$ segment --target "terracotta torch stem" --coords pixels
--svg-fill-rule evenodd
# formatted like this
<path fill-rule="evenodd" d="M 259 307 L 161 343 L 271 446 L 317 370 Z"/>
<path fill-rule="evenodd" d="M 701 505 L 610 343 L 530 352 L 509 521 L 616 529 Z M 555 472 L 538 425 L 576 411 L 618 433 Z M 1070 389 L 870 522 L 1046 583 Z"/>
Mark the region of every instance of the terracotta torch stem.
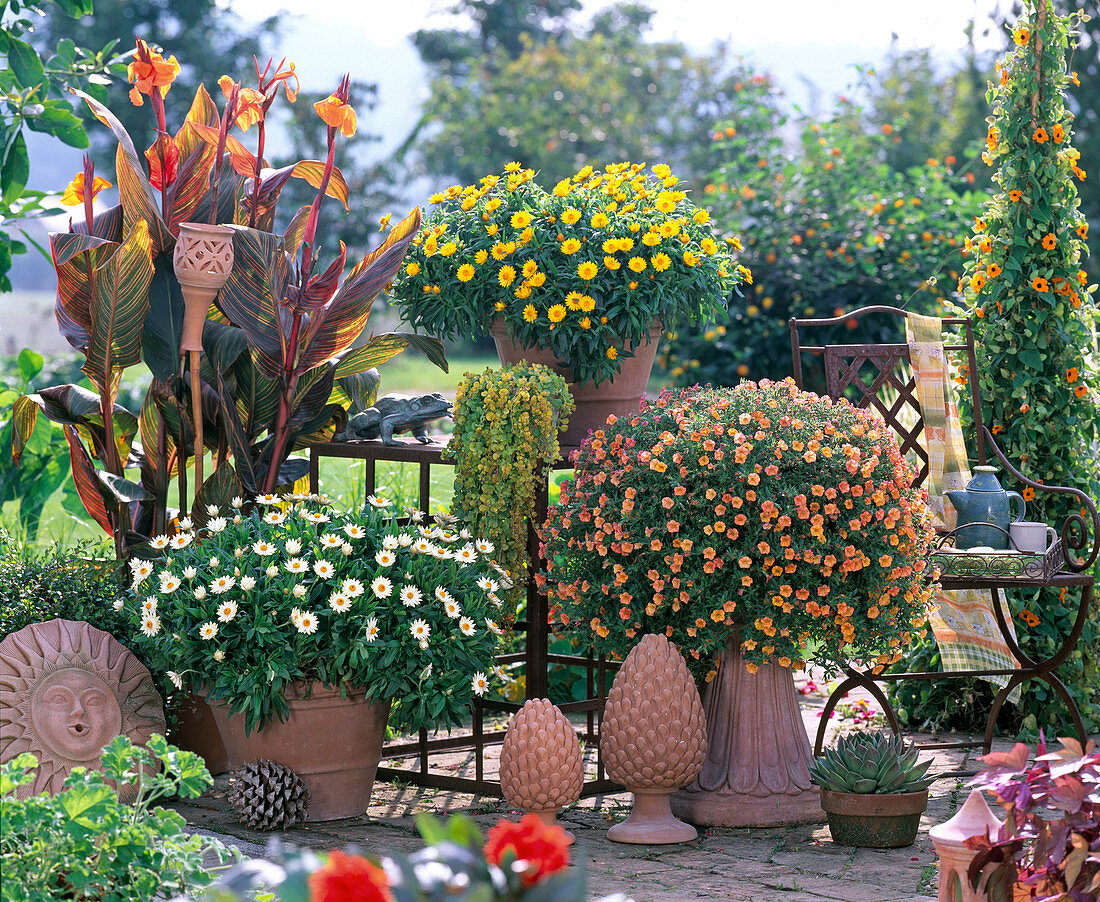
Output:
<path fill-rule="evenodd" d="M 204 460 L 203 427 L 199 362 L 201 351 L 192 349 L 188 351 L 191 377 L 192 411 L 195 434 L 194 451 L 195 491 L 196 497 L 201 489 L 203 482 L 203 464 Z"/>

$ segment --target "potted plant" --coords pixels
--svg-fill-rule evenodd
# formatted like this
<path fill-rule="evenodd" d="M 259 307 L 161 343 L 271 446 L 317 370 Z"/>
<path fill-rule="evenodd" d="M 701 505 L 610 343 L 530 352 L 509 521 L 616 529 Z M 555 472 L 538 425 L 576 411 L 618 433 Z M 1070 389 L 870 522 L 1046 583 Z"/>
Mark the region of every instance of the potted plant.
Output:
<path fill-rule="evenodd" d="M 809 779 L 810 748 L 799 712 L 791 673 L 810 659 L 840 668 L 856 658 L 881 667 L 895 660 L 923 622 L 930 589 L 926 554 L 932 537 L 928 510 L 893 436 L 874 413 L 799 390 L 790 381 L 743 383 L 733 389 L 695 388 L 662 395 L 633 416 L 617 419 L 588 438 L 575 457 L 575 482 L 565 483 L 542 531 L 545 579 L 556 623 L 585 630 L 597 651 L 621 658 L 645 633 L 663 633 L 680 647 L 697 677 L 704 681 L 709 752 L 699 779 L 672 799 L 675 814 L 700 824 L 787 823 L 822 818 L 817 791 Z"/>
<path fill-rule="evenodd" d="M 985 768 L 970 784 L 993 792 L 1008 814 L 995 836 L 979 835 L 967 840 L 965 845 L 976 852 L 969 869 L 969 881 L 976 890 L 982 877 L 991 902 L 1009 902 L 1016 898 L 1094 900 L 1100 892 L 1100 795 L 1100 752 L 1091 740 L 1084 748 L 1076 740 L 1062 738 L 1062 748 L 1050 752 L 1041 733 L 1036 757 L 1029 765 L 1030 750 L 1022 743 L 1017 743 L 1011 753 L 992 753 L 981 758 Z"/>
<path fill-rule="evenodd" d="M 821 804 L 827 815 L 831 836 L 837 844 L 876 848 L 892 848 L 910 845 L 915 840 L 921 816 L 928 804 L 928 788 L 935 778 L 925 776 L 933 760 L 918 763 L 918 749 L 895 734 L 856 732 L 839 738 L 837 747 L 826 751 L 810 765 L 810 773 L 815 783 L 821 787 Z"/>
<path fill-rule="evenodd" d="M 480 374 L 467 374 L 458 387 L 454 412 L 454 429 L 446 454 L 455 461 L 455 491 L 453 507 L 478 534 L 496 545 L 496 562 L 507 572 L 511 585 L 500 590 L 510 617 L 526 596 L 528 523 L 536 502 L 535 488 L 544 477 L 544 468 L 559 459 L 558 432 L 565 429 L 575 405 L 563 378 L 542 365 L 519 364 L 501 369 L 488 368 Z"/>
<path fill-rule="evenodd" d="M 494 549 L 464 532 L 413 524 L 402 526 L 385 512 L 389 503 L 372 495 L 364 511 L 339 514 L 318 501 L 317 496 L 258 496 L 258 508 L 244 515 L 239 497 L 225 515 L 213 508 L 204 529 L 194 533 L 185 522 L 176 536 L 153 538 L 167 555 L 158 562 L 134 561 L 129 612 L 140 625 L 142 647 L 179 687 L 188 686 L 209 697 L 230 757 L 242 762 L 264 756 L 289 766 L 307 781 L 311 792 L 310 819 L 319 820 L 361 813 L 367 806 L 393 699 L 398 700 L 394 721 L 412 730 L 460 723 L 470 699 L 487 691 L 496 647 L 500 599 L 486 556 Z"/>
<path fill-rule="evenodd" d="M 547 364 L 567 378 L 579 406 L 565 444 L 575 444 L 610 414 L 635 410 L 654 360 L 659 333 L 681 321 L 696 322 L 724 313 L 728 293 L 751 275 L 730 256 L 737 239 L 724 246 L 715 237 L 707 211 L 694 207 L 667 166 L 618 163 L 596 172 L 589 165 L 548 192 L 534 182 L 534 173 L 513 162 L 501 176 L 491 175 L 469 187 L 454 186 L 430 199 L 437 208 L 426 217 L 393 284 L 393 293 L 407 323 L 440 337 L 465 337 L 491 331 L 503 363 L 524 359 Z"/>

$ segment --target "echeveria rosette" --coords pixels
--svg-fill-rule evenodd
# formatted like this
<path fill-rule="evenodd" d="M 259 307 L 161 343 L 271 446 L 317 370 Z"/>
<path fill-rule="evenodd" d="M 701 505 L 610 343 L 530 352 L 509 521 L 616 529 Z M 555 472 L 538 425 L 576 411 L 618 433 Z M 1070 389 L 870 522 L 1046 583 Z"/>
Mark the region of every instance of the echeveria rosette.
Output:
<path fill-rule="evenodd" d="M 923 491 L 912 488 L 913 470 L 900 454 L 895 437 L 874 413 L 799 390 L 790 381 L 746 383 L 732 389 L 696 388 L 664 393 L 634 416 L 620 418 L 588 438 L 576 457 L 576 482 L 565 485 L 542 530 L 547 585 L 556 623 L 589 629 L 598 651 L 622 656 L 646 633 L 661 632 L 683 648 L 696 674 L 711 676 L 716 655 L 735 626 L 749 667 L 771 662 L 800 669 L 808 658 L 839 666 L 856 659 L 878 666 L 893 662 L 923 623 L 932 589 L 927 554 L 933 534 Z"/>
<path fill-rule="evenodd" d="M 264 495 L 269 501 L 248 515 L 211 516 L 199 537 L 188 531 L 154 541 L 166 547 L 163 561 L 135 562 L 129 607 L 142 633 L 138 640 L 151 660 L 181 687 L 204 692 L 245 715 L 250 727 L 287 714 L 285 691 L 288 684 L 300 680 L 352 687 L 372 699 L 396 697 L 395 722 L 413 729 L 459 724 L 475 691 L 474 676 L 492 674 L 501 614 L 495 572 L 488 562 L 492 547 L 465 534 L 412 523 L 403 526 L 389 516 L 383 503 L 344 515 L 307 499 L 286 500 Z"/>
<path fill-rule="evenodd" d="M 482 332 L 499 316 L 521 346 L 548 348 L 569 366 L 576 381 L 611 379 L 619 371 L 618 359 L 647 339 L 654 322 L 667 329 L 682 321 L 697 322 L 723 315 L 730 292 L 751 276 L 730 254 L 741 245 L 716 238 L 707 212 L 694 206 L 667 166 L 617 163 L 600 172 L 587 167 L 548 192 L 534 183 L 534 172 L 513 166 L 501 176 L 488 176 L 472 187 L 454 186 L 431 198 L 437 208 L 427 215 L 392 288 L 406 321 L 439 337 L 458 338 Z"/>

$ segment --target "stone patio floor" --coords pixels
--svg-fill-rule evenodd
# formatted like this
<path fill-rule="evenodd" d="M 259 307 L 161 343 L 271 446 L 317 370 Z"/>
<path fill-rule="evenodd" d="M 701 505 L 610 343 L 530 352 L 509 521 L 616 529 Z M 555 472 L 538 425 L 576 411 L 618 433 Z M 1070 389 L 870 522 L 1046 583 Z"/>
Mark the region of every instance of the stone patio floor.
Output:
<path fill-rule="evenodd" d="M 938 870 L 927 829 L 949 818 L 968 795 L 967 777 L 947 776 L 934 782 L 915 845 L 895 850 L 856 849 L 833 844 L 825 824 L 762 829 L 701 828 L 697 841 L 674 846 L 634 846 L 607 841 L 606 829 L 628 815 L 631 798 L 628 792 L 590 796 L 562 812 L 559 820 L 576 835 L 575 860 L 582 856 L 587 866 L 589 899 L 620 892 L 639 902 L 675 902 L 679 900 L 751 900 L 755 902 L 893 902 L 936 899 Z M 416 851 L 422 844 L 414 821 L 419 812 L 462 813 L 472 817 L 485 831 L 503 817 L 515 819 L 521 814 L 501 799 L 427 788 L 407 784 L 378 782 L 367 815 L 352 819 L 315 823 L 276 834 L 285 842 L 327 850 L 354 842 L 369 854 Z M 250 857 L 261 857 L 270 834 L 259 833 L 240 824 L 225 798 L 230 776 L 222 774 L 211 791 L 196 801 L 173 803 L 194 831 L 216 837 Z M 934 750 L 933 772 L 946 773 L 977 769 L 976 750 Z M 817 693 L 801 696 L 803 717 L 809 735 L 813 737 L 824 698 Z M 457 752 L 444 759 L 433 759 L 433 769 L 456 774 L 473 768 L 472 756 Z M 1011 740 L 996 740 L 994 750 L 1011 749 Z M 495 761 L 487 757 L 485 774 L 495 776 Z M 833 719 L 829 734 L 850 725 Z M 913 734 L 918 741 L 931 741 L 928 735 Z M 963 737 L 941 735 L 939 742 Z"/>

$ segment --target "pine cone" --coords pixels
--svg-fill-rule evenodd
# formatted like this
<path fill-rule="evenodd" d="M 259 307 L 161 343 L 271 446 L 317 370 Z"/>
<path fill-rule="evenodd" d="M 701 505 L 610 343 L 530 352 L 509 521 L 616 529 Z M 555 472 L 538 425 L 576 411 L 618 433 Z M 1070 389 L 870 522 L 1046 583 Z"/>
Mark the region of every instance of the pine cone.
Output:
<path fill-rule="evenodd" d="M 304 780 L 286 766 L 263 758 L 242 766 L 232 779 L 227 798 L 243 824 L 261 831 L 288 828 L 304 821 L 308 810 L 309 790 Z"/>
<path fill-rule="evenodd" d="M 611 779 L 629 788 L 678 788 L 692 781 L 700 772 L 706 750 L 706 730 L 705 717 L 696 686 L 680 653 L 664 636 L 651 634 L 645 636 L 626 658 L 609 692 L 600 728 L 600 743 L 606 770 Z"/>
<path fill-rule="evenodd" d="M 559 709 L 546 699 L 531 699 L 511 718 L 500 756 L 500 777 L 502 793 L 509 804 L 534 812 L 558 809 L 576 802 L 581 792 L 583 780 L 583 759 L 575 731 L 571 723 Z"/>

